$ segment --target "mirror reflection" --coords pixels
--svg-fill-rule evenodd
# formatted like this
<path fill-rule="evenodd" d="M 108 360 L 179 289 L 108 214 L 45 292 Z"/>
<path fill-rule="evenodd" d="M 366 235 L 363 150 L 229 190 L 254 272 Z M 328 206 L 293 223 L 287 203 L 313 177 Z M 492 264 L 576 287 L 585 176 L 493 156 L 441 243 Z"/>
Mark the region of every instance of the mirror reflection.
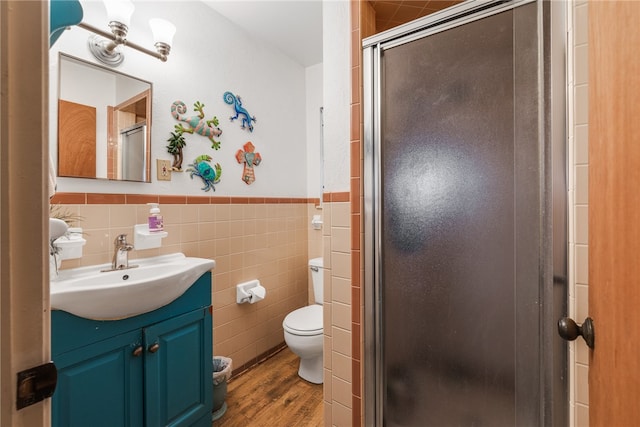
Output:
<path fill-rule="evenodd" d="M 58 131 L 58 176 L 67 177 L 99 178 L 115 180 L 150 182 L 150 147 L 152 88 L 151 83 L 60 53 L 59 70 Z"/>

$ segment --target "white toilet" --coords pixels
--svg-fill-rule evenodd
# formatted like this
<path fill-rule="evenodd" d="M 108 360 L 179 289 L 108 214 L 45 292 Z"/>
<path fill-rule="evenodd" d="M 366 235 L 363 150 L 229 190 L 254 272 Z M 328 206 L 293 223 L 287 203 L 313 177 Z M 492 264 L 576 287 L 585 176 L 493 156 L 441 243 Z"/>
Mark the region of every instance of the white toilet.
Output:
<path fill-rule="evenodd" d="M 285 341 L 291 351 L 300 357 L 299 376 L 312 383 L 323 384 L 323 262 L 323 258 L 313 258 L 309 262 L 314 293 L 315 304 L 300 308 L 288 314 L 283 321 L 283 325 Z"/>

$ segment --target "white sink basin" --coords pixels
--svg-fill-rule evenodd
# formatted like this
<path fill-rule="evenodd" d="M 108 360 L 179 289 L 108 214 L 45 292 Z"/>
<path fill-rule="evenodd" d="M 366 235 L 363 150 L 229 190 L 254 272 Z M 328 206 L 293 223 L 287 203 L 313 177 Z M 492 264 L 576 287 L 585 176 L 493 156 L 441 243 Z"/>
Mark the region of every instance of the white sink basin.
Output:
<path fill-rule="evenodd" d="M 112 320 L 125 318 L 152 311 L 170 303 L 180 296 L 204 273 L 215 267 L 215 261 L 201 258 L 187 257 L 181 253 L 150 258 L 130 260 L 130 265 L 139 265 L 135 268 L 105 272 L 100 271 L 111 268 L 110 264 L 85 267 L 60 271 L 58 278 L 50 282 L 51 308 L 65 311 L 84 318 L 103 320 Z"/>

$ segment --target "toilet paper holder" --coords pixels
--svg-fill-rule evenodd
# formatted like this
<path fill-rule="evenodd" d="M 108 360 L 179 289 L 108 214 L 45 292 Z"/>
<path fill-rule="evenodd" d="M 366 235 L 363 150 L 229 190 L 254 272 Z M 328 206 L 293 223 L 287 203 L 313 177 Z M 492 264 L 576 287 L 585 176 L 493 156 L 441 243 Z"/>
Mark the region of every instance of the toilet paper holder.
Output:
<path fill-rule="evenodd" d="M 261 285 L 259 280 L 256 279 L 236 285 L 237 293 L 236 303 L 241 304 L 248 302 L 253 304 L 265 298 L 266 294 L 266 289 Z"/>

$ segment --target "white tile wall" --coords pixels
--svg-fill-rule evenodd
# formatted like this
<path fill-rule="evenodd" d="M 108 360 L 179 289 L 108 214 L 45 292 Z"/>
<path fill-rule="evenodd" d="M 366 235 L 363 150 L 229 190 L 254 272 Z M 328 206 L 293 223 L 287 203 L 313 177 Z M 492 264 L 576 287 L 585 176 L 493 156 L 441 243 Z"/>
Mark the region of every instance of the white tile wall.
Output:
<path fill-rule="evenodd" d="M 570 225 L 570 286 L 569 315 L 580 323 L 588 314 L 588 205 L 589 199 L 588 192 L 588 89 L 588 2 L 573 0 L 568 3 L 569 68 L 568 79 L 569 88 L 568 93 L 573 95 L 569 100 L 569 159 L 570 165 L 569 200 L 572 205 L 569 221 Z M 589 388 L 588 384 L 589 360 L 589 349 L 581 339 L 570 343 L 570 427 L 589 427 Z"/>
<path fill-rule="evenodd" d="M 351 258 L 350 247 L 351 243 L 350 210 L 349 202 L 324 203 L 323 208 L 324 231 L 325 305 L 324 313 L 325 317 L 324 330 L 325 335 L 324 364 L 324 389 L 325 426 L 351 426 L 352 418 L 351 404 L 352 394 L 352 367 L 351 296 Z"/>

